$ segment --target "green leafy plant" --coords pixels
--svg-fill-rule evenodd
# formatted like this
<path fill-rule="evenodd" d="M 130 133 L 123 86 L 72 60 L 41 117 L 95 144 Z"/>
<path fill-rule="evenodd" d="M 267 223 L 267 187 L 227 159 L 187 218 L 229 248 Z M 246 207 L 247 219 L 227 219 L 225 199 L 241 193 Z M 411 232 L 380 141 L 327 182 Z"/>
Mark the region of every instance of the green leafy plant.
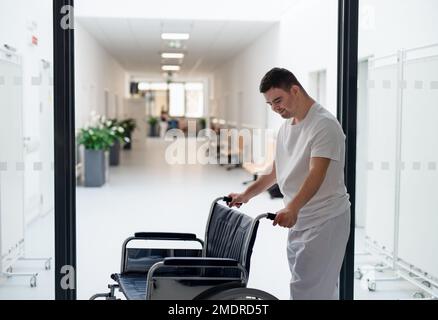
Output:
<path fill-rule="evenodd" d="M 112 136 L 111 131 L 107 128 L 103 126 L 97 127 L 92 127 L 81 129 L 80 133 L 78 137 L 78 143 L 83 146 L 88 150 L 102 150 L 107 151 L 113 145 L 114 141 L 114 136 Z"/>
<path fill-rule="evenodd" d="M 199 121 L 200 129 L 205 129 L 207 124 L 207 122 L 205 118 L 200 118 Z"/>
<path fill-rule="evenodd" d="M 150 116 L 148 120 L 148 124 L 151 126 L 154 126 L 158 124 L 158 118 L 156 117 Z"/>
<path fill-rule="evenodd" d="M 114 141 L 126 142 L 129 143 L 130 141 L 129 137 L 127 137 L 126 131 L 124 127 L 115 119 L 111 119 L 102 123 L 104 127 L 108 129 L 110 134 Z"/>
<path fill-rule="evenodd" d="M 130 135 L 136 128 L 136 122 L 135 120 L 130 118 L 131 119 L 126 119 L 120 122 L 119 123 L 120 126 L 124 128 L 126 136 Z"/>

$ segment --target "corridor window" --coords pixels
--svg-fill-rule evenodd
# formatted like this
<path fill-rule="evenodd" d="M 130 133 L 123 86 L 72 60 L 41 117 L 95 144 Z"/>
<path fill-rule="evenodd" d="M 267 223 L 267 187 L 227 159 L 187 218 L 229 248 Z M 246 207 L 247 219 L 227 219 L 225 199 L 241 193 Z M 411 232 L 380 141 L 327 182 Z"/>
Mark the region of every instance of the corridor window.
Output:
<path fill-rule="evenodd" d="M 184 84 L 180 83 L 173 83 L 169 85 L 169 106 L 170 116 L 175 117 L 181 117 L 185 116 L 185 91 Z"/>
<path fill-rule="evenodd" d="M 173 83 L 169 85 L 169 106 L 170 116 L 174 117 L 178 117 L 197 118 L 203 117 L 204 113 L 204 87 L 202 83 Z"/>
<path fill-rule="evenodd" d="M 186 117 L 199 118 L 203 116 L 204 112 L 204 106 L 203 83 L 188 83 L 185 85 L 186 97 Z"/>

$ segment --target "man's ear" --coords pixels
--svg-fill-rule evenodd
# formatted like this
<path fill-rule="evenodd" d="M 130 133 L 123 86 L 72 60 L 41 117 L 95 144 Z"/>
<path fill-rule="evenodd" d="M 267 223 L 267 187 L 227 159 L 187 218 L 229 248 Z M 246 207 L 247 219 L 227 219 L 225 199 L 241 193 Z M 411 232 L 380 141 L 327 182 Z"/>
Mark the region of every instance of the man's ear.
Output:
<path fill-rule="evenodd" d="M 290 92 L 293 96 L 297 96 L 300 90 L 299 86 L 295 85 L 292 85 L 290 91 Z"/>

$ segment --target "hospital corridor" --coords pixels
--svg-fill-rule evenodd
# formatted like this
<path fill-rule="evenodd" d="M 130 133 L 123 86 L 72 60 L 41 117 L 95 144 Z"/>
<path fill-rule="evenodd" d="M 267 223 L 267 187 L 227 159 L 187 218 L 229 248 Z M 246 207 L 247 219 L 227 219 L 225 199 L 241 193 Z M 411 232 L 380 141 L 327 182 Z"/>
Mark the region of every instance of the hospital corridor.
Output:
<path fill-rule="evenodd" d="M 0 0 L 0 300 L 254 300 L 438 300 L 438 235 L 437 231 L 438 138 L 438 48 L 437 23 L 438 0 L 274 0 L 270 1 L 192 0 Z"/>

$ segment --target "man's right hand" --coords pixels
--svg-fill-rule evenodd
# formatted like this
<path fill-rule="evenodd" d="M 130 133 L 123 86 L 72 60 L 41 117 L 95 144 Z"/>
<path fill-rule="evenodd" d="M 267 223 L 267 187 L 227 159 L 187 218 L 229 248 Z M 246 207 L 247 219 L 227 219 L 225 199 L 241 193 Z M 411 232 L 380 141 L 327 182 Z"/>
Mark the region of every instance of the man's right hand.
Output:
<path fill-rule="evenodd" d="M 248 203 L 249 199 L 250 200 L 248 196 L 243 193 L 237 194 L 239 193 L 232 193 L 227 196 L 233 200 L 230 202 L 226 204 L 231 208 L 234 206 L 238 208 L 240 208 L 242 204 Z"/>

